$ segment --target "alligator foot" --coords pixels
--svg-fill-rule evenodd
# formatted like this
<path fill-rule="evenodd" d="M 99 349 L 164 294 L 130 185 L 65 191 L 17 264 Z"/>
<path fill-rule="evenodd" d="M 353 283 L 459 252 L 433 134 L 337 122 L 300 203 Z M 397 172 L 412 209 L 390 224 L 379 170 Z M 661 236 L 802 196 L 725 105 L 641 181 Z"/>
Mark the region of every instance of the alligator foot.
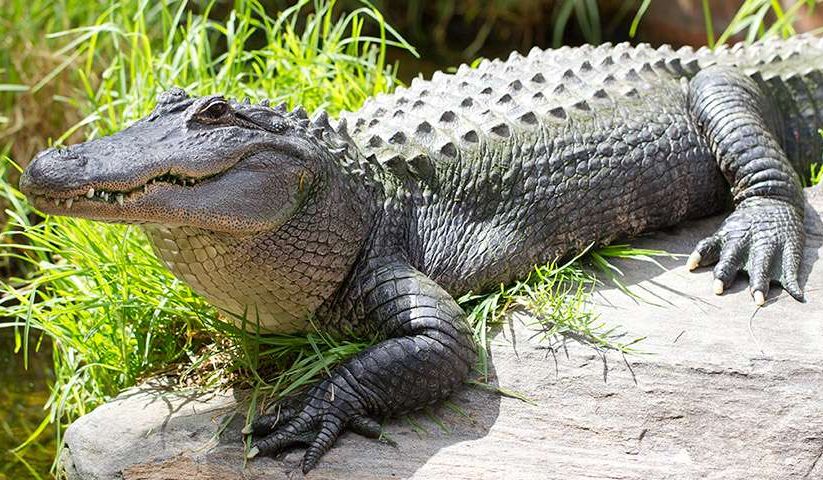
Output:
<path fill-rule="evenodd" d="M 364 436 L 377 439 L 381 438 L 382 430 L 379 423 L 365 415 L 363 403 L 341 375 L 333 375 L 333 377 L 312 388 L 300 406 L 288 401 L 269 409 L 271 413 L 258 417 L 243 433 L 258 437 L 247 454 L 248 459 L 261 454 L 276 454 L 294 445 L 304 445 L 308 447 L 302 461 L 302 471 L 306 473 L 315 467 L 321 456 L 332 447 L 338 436 L 347 429 Z"/>
<path fill-rule="evenodd" d="M 804 242 L 802 213 L 794 205 L 777 199 L 753 198 L 743 201 L 724 222 L 717 233 L 699 242 L 688 260 L 689 270 L 716 263 L 714 270 L 714 292 L 719 295 L 731 284 L 741 269 L 749 273 L 751 294 L 758 305 L 763 305 L 768 294 L 770 281 L 777 281 L 792 297 L 803 302 L 803 293 L 798 282 L 799 267 L 801 263 Z"/>
<path fill-rule="evenodd" d="M 800 302 L 804 296 L 797 280 L 804 246 L 803 216 L 804 206 L 801 181 L 781 145 L 769 117 L 765 113 L 773 109 L 772 98 L 763 91 L 758 83 L 736 67 L 716 66 L 702 70 L 691 81 L 689 87 L 690 107 L 718 162 L 721 170 L 732 188 L 735 210 L 724 222 L 717 233 L 699 243 L 689 260 L 689 268 L 714 263 L 714 292 L 719 295 L 730 286 L 739 271 L 744 270 L 749 273 L 751 294 L 758 305 L 764 305 L 771 280 L 780 282 L 785 290 Z"/>

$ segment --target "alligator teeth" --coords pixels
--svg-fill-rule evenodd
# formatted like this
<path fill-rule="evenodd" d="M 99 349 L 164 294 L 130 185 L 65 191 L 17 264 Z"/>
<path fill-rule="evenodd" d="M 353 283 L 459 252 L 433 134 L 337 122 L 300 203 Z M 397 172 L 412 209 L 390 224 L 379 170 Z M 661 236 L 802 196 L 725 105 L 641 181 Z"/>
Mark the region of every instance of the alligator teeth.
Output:
<path fill-rule="evenodd" d="M 93 188 L 89 188 L 85 196 L 89 199 L 93 198 L 95 192 Z"/>
<path fill-rule="evenodd" d="M 72 205 L 74 200 L 71 198 L 70 198 L 66 200 L 66 208 L 69 209 L 70 209 Z"/>
<path fill-rule="evenodd" d="M 143 192 L 146 193 L 147 193 L 148 189 L 148 184 L 144 184 L 143 188 Z"/>
<path fill-rule="evenodd" d="M 122 194 L 116 194 L 116 200 L 119 205 L 122 206 L 124 205 L 124 195 Z"/>
<path fill-rule="evenodd" d="M 62 200 L 58 199 L 55 199 L 54 202 L 55 206 L 59 206 L 60 205 L 60 201 Z"/>
<path fill-rule="evenodd" d="M 109 193 L 105 192 L 102 195 L 104 200 L 107 201 L 109 200 Z"/>

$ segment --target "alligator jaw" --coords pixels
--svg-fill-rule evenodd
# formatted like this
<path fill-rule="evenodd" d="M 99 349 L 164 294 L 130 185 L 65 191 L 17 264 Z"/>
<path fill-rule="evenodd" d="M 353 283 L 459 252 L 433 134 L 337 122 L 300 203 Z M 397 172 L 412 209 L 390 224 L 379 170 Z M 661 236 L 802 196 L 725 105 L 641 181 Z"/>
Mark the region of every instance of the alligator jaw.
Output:
<path fill-rule="evenodd" d="M 29 193 L 30 200 L 37 209 L 47 214 L 60 215 L 67 215 L 105 220 L 124 220 L 128 218 L 132 206 L 137 203 L 142 203 L 161 193 L 195 187 L 198 183 L 213 177 L 214 175 L 198 179 L 181 177 L 165 173 L 129 190 L 109 190 L 92 186 L 75 189 L 71 191 L 48 193 L 50 194 Z"/>

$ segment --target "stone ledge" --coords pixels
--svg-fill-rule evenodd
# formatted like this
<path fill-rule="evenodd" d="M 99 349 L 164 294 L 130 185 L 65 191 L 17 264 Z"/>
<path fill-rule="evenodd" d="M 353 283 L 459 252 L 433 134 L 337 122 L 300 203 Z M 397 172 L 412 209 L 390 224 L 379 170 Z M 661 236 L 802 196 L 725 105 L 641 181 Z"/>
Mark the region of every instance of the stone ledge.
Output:
<path fill-rule="evenodd" d="M 648 354 L 623 358 L 613 353 L 603 357 L 588 348 L 569 343 L 567 353 L 554 358 L 533 339 L 528 318 L 516 314 L 492 342 L 494 383 L 530 397 L 529 403 L 468 387 L 451 398 L 466 417 L 443 405 L 431 412 L 448 431 L 423 414 L 412 417 L 421 430 L 401 418 L 386 425 L 387 432 L 399 445 L 395 448 L 345 433 L 308 478 L 380 478 L 641 479 L 806 479 L 823 478 L 823 269 L 823 188 L 808 192 L 810 204 L 804 278 L 808 302 L 800 304 L 775 288 L 765 308 L 755 309 L 741 278 L 726 296 L 711 295 L 711 270 L 687 273 L 682 260 L 667 262 L 668 271 L 634 261 L 623 266 L 627 283 L 647 301 L 637 302 L 613 288 L 599 289 L 592 302 L 606 325 L 618 325 L 633 336 L 646 336 L 641 349 Z M 187 395 L 183 392 L 159 392 L 145 387 L 130 390 L 75 422 L 67 431 L 65 463 L 71 480 L 265 479 L 301 477 L 299 449 L 278 459 L 258 458 L 244 464 L 241 439 L 242 407 L 238 415 L 239 392 Z M 691 223 L 632 242 L 639 247 L 659 248 L 687 255 L 696 241 L 713 231 L 721 219 L 715 218 Z"/>

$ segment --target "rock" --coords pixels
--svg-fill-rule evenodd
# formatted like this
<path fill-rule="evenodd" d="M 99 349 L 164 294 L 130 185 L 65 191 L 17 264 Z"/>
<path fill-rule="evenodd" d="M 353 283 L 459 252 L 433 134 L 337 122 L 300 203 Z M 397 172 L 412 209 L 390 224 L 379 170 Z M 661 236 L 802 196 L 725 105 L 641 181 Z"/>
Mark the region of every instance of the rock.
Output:
<path fill-rule="evenodd" d="M 398 444 L 397 448 L 346 433 L 308 477 L 316 479 L 359 478 L 476 478 L 749 479 L 823 479 L 823 242 L 823 188 L 807 194 L 814 208 L 808 210 L 804 281 L 808 302 L 800 304 L 775 287 L 765 308 L 755 308 L 742 278 L 723 296 L 712 295 L 710 268 L 691 273 L 684 268 L 685 258 L 662 262 L 669 270 L 639 261 L 618 262 L 627 276 L 622 281 L 643 299 L 639 301 L 612 287 L 599 288 L 591 302 L 606 326 L 617 326 L 632 337 L 646 337 L 637 348 L 645 353 L 623 357 L 615 352 L 603 354 L 573 341 L 554 356 L 534 335 L 533 319 L 516 314 L 492 340 L 492 383 L 526 397 L 528 402 L 469 386 L 430 412 L 388 422 L 386 431 Z M 202 395 L 168 392 L 145 386 L 129 390 L 75 422 L 67 431 L 64 464 L 70 480 L 251 479 L 300 478 L 300 450 L 275 459 L 257 458 L 245 464 L 240 432 L 245 412 L 242 391 Z M 698 240 L 716 229 L 720 217 L 691 223 L 632 242 L 637 247 L 658 248 L 686 255 Z"/>

